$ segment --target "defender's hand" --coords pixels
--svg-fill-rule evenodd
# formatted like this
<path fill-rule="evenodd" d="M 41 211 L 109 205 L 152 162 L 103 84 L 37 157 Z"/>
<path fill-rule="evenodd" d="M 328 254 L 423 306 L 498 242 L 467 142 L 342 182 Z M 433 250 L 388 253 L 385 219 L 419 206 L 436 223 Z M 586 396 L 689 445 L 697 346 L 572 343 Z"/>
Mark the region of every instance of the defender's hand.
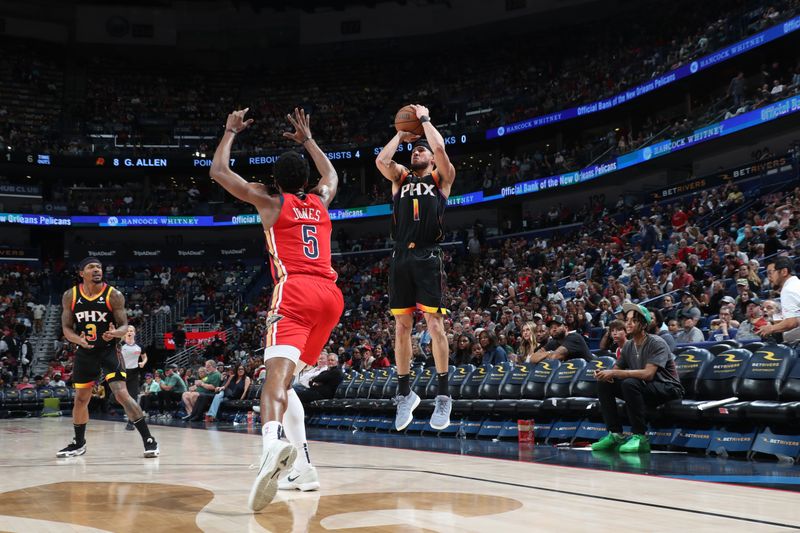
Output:
<path fill-rule="evenodd" d="M 251 117 L 251 119 L 244 120 L 244 115 L 249 111 L 249 107 L 244 109 L 235 111 L 228 115 L 225 127 L 227 130 L 231 130 L 237 133 L 239 133 L 251 125 L 254 121 Z"/>
<path fill-rule="evenodd" d="M 301 145 L 306 141 L 312 138 L 310 127 L 310 114 L 307 115 L 302 108 L 295 108 L 293 114 L 287 114 L 287 119 L 295 129 L 294 133 L 286 132 L 283 133 L 283 137 L 294 141 Z"/>

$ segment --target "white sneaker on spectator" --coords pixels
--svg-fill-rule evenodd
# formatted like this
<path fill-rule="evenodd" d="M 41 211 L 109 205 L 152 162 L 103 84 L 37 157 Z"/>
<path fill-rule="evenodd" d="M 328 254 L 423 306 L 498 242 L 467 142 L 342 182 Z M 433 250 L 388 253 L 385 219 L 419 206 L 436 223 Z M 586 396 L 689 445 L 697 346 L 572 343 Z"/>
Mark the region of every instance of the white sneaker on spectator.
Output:
<path fill-rule="evenodd" d="M 284 478 L 279 481 L 278 488 L 281 490 L 290 490 L 311 491 L 319 490 L 320 484 L 317 471 L 312 465 L 304 471 L 301 471 L 296 468 L 292 468 L 291 472 Z"/>
<path fill-rule="evenodd" d="M 293 445 L 276 439 L 269 443 L 266 451 L 261 458 L 260 468 L 249 495 L 248 506 L 252 511 L 259 511 L 268 505 L 274 498 L 278 489 L 278 480 L 282 473 L 292 467 L 297 455 L 297 450 Z"/>

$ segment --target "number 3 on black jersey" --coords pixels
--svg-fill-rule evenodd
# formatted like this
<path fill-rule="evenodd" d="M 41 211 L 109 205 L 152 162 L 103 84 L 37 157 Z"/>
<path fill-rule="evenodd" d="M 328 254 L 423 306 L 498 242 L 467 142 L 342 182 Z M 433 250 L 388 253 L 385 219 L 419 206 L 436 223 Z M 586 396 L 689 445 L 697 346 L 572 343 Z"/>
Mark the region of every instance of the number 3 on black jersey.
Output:
<path fill-rule="evenodd" d="M 317 259 L 319 256 L 319 249 L 317 237 L 317 228 L 312 225 L 303 225 L 301 228 L 304 245 L 303 249 L 304 255 L 310 259 Z"/>

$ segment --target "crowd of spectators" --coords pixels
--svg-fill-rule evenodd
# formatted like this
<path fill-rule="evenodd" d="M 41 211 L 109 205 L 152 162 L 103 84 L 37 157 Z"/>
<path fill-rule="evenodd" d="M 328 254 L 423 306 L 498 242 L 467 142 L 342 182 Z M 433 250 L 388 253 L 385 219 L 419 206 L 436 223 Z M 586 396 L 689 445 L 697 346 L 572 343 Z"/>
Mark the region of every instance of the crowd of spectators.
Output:
<path fill-rule="evenodd" d="M 46 152 L 76 153 L 113 151 L 116 145 L 156 144 L 192 147 L 192 151 L 211 152 L 225 113 L 237 105 L 248 106 L 257 122 L 235 148 L 259 153 L 286 147 L 279 134 L 286 127 L 285 112 L 300 104 L 315 116 L 315 133 L 331 147 L 383 144 L 395 109 L 412 100 L 424 100 L 447 124 L 444 131 L 477 131 L 607 97 L 689 62 L 722 46 L 794 16 L 800 6 L 796 0 L 780 0 L 768 6 L 753 0 L 714 2 L 674 2 L 654 10 L 644 6 L 599 25 L 596 20 L 550 33 L 518 36 L 488 43 L 478 38 L 456 50 L 445 42 L 422 63 L 410 57 L 388 65 L 373 59 L 385 46 L 389 50 L 397 44 L 389 41 L 370 50 L 347 54 L 347 65 L 341 65 L 342 51 L 331 47 L 305 52 L 303 72 L 297 72 L 295 63 L 272 62 L 269 66 L 253 67 L 246 72 L 205 72 L 166 64 L 154 67 L 152 61 L 133 62 L 111 57 L 98 57 L 88 67 L 86 97 L 69 106 L 69 116 L 75 117 L 84 135 L 53 137 L 59 120 L 17 120 L 17 110 L 0 107 L 9 116 L 4 130 L 0 130 L 0 142 Z M 48 80 L 65 76 L 64 68 L 39 47 L 28 47 L 12 42 L 2 45 L 9 50 L 7 71 L 32 65 L 31 69 L 2 79 L 26 80 L 41 92 L 58 94 L 63 83 Z M 624 149 L 646 139 L 647 127 L 638 132 L 617 134 L 614 141 Z M 412 70 L 419 75 L 405 81 L 396 77 L 396 71 Z M 559 43 L 560 54 L 541 53 L 550 41 Z M 565 46 L 563 32 L 582 36 Z M 116 135 L 115 141 L 86 136 L 98 133 Z M 57 118 L 64 106 L 57 100 L 50 105 Z M 554 155 L 553 165 L 569 160 L 568 154 Z M 486 113 L 466 114 L 477 109 L 492 109 Z M 773 96 L 774 78 L 767 86 Z"/>

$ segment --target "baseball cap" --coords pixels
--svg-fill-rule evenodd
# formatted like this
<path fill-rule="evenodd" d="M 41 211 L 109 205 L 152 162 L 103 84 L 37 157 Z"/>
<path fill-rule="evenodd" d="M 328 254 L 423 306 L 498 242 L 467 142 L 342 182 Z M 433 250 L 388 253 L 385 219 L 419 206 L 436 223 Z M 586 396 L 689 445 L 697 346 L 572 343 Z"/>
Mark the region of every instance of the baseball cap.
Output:
<path fill-rule="evenodd" d="M 564 318 L 559 315 L 555 315 L 547 321 L 546 325 L 549 327 L 554 323 L 556 323 L 562 325 L 565 323 Z"/>
<path fill-rule="evenodd" d="M 653 319 L 651 314 L 649 310 L 645 307 L 643 305 L 631 303 L 624 303 L 622 307 L 625 313 L 632 311 L 637 313 L 641 315 L 645 320 L 646 324 L 651 324 Z"/>
<path fill-rule="evenodd" d="M 723 302 L 730 304 L 735 304 L 735 300 L 733 297 L 729 296 L 723 296 L 720 301 Z"/>
<path fill-rule="evenodd" d="M 749 286 L 749 283 L 747 279 L 745 278 L 738 278 L 736 284 L 738 285 Z"/>
<path fill-rule="evenodd" d="M 165 368 L 175 370 L 179 368 L 177 364 L 173 363 L 174 364 L 170 364 Z"/>

